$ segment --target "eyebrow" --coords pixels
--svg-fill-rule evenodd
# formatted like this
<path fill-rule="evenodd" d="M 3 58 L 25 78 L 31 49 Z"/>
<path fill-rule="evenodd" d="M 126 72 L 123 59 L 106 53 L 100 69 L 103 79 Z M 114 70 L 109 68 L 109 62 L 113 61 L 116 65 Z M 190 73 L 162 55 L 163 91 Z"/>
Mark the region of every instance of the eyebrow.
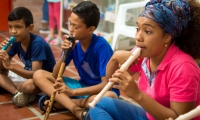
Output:
<path fill-rule="evenodd" d="M 78 27 L 79 25 L 71 22 L 69 18 L 70 25 L 71 24 Z"/>
<path fill-rule="evenodd" d="M 144 26 L 148 26 L 153 28 L 155 27 L 150 24 L 146 23 L 142 25 Z M 138 22 L 135 23 L 138 25 Z"/>

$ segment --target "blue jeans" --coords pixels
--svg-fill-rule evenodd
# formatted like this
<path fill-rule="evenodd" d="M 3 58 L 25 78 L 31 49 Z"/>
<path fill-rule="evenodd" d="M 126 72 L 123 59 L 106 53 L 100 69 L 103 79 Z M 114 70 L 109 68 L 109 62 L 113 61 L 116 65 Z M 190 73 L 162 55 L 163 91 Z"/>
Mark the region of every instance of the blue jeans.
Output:
<path fill-rule="evenodd" d="M 95 120 L 148 120 L 147 116 L 146 115 L 146 111 L 142 108 L 138 106 L 128 103 L 124 101 L 107 97 L 103 97 L 96 105 L 94 108 L 90 108 L 87 115 L 86 116 L 85 120 L 90 120 L 88 119 Z"/>
<path fill-rule="evenodd" d="M 49 15 L 48 10 L 48 4 L 47 0 L 44 0 L 43 6 L 42 9 L 42 13 L 43 11 L 42 16 L 42 22 L 44 22 L 44 23 L 49 21 L 49 18 L 48 13 Z"/>

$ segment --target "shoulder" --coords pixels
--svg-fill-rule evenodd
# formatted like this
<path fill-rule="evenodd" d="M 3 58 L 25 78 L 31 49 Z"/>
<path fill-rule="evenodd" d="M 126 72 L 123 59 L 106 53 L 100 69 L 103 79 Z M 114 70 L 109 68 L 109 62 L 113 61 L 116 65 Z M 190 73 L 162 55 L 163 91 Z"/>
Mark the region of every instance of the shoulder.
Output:
<path fill-rule="evenodd" d="M 180 74 L 184 76 L 190 75 L 191 76 L 198 76 L 199 78 L 200 74 L 200 70 L 197 63 L 191 56 L 187 54 L 182 51 L 178 51 L 171 59 L 169 65 L 169 67 L 171 71 L 170 73 L 173 75 L 171 76 L 175 75 L 175 76 Z"/>
<path fill-rule="evenodd" d="M 187 64 L 197 65 L 196 61 L 188 54 L 184 52 L 178 47 L 173 44 L 172 44 L 165 55 L 165 56 L 162 61 L 160 67 L 163 68 L 167 66 L 173 67 L 179 65 L 184 65 L 184 63 Z"/>
<path fill-rule="evenodd" d="M 45 41 L 44 38 L 38 35 L 36 35 L 32 33 L 30 33 L 30 37 L 32 41 Z"/>
<path fill-rule="evenodd" d="M 94 34 L 93 35 L 92 40 L 92 44 L 93 48 L 98 49 L 105 49 L 106 48 L 108 50 L 112 50 L 111 46 L 110 45 L 105 38 L 101 37 L 102 36 L 98 36 Z"/>
<path fill-rule="evenodd" d="M 179 49 L 175 55 L 174 53 L 174 55 L 171 59 L 171 64 L 179 64 L 188 63 L 192 64 L 197 65 L 196 61 L 192 58 L 193 57 Z"/>
<path fill-rule="evenodd" d="M 31 33 L 31 37 L 32 45 L 35 46 L 49 46 L 48 43 L 43 39 L 45 38 L 40 37 L 42 36 L 36 35 Z"/>

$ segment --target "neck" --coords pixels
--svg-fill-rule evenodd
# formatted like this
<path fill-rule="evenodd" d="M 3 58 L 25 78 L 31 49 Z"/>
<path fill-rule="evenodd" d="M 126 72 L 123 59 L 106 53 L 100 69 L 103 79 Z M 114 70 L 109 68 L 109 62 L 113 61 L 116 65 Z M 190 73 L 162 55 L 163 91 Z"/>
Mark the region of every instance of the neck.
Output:
<path fill-rule="evenodd" d="M 28 35 L 26 36 L 28 37 L 26 37 L 20 41 L 21 43 L 21 45 L 24 51 L 26 51 L 31 40 L 30 38 L 30 34 Z"/>
<path fill-rule="evenodd" d="M 92 35 L 88 36 L 88 37 L 81 40 L 80 41 L 82 50 L 85 52 L 88 48 L 90 44 L 92 39 Z"/>
<path fill-rule="evenodd" d="M 157 70 L 157 68 L 161 61 L 157 60 L 152 60 L 154 59 L 150 58 L 150 72 L 152 72 L 156 70 Z"/>
<path fill-rule="evenodd" d="M 156 70 L 157 70 L 157 68 L 160 64 L 164 57 L 168 49 L 168 48 L 164 50 L 159 56 L 151 57 L 150 58 L 150 71 L 152 72 Z"/>

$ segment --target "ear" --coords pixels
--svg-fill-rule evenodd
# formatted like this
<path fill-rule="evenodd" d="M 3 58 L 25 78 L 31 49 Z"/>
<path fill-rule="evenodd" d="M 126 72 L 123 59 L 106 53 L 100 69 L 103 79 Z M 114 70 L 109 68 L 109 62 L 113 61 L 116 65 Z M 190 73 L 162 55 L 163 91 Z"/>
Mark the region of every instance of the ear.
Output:
<path fill-rule="evenodd" d="M 95 31 L 96 27 L 94 26 L 92 26 L 88 28 L 90 34 L 91 32 L 91 34 Z"/>
<path fill-rule="evenodd" d="M 28 27 L 28 31 L 30 32 L 33 31 L 34 27 L 33 23 L 32 25 L 31 23 Z"/>
<path fill-rule="evenodd" d="M 165 33 L 164 38 L 165 38 L 164 42 L 165 44 L 170 43 L 171 43 L 172 39 L 172 37 L 169 33 Z"/>

